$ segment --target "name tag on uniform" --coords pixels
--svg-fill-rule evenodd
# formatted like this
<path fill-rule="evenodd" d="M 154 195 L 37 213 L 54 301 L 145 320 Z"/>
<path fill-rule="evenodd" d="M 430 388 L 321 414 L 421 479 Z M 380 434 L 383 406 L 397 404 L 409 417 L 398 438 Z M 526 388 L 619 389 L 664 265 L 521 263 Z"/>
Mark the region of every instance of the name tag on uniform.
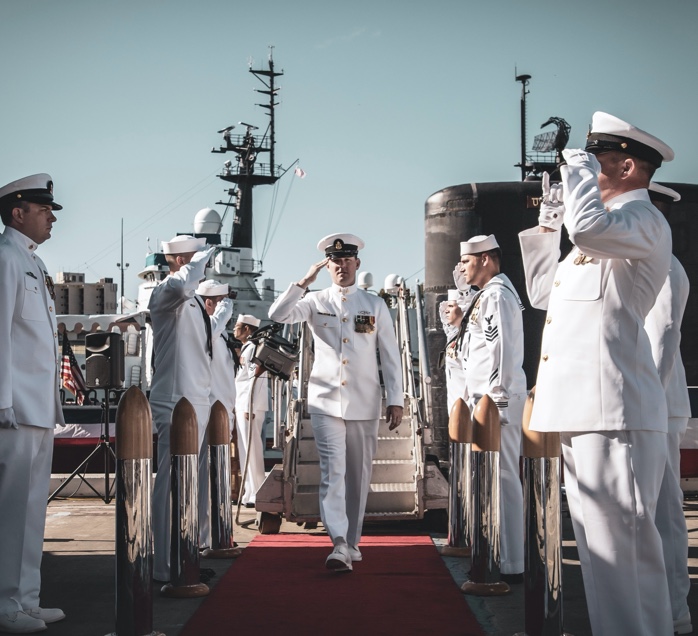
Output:
<path fill-rule="evenodd" d="M 371 315 L 356 315 L 355 318 L 355 332 L 360 333 L 373 333 L 375 330 L 375 316 Z"/>

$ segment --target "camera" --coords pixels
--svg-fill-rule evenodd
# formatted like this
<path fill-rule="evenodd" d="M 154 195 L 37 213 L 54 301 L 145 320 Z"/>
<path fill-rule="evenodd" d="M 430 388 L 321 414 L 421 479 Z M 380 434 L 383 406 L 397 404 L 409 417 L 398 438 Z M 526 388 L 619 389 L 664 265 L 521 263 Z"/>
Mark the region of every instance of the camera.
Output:
<path fill-rule="evenodd" d="M 283 326 L 278 323 L 273 323 L 260 329 L 249 338 L 256 345 L 252 360 L 262 366 L 271 374 L 285 380 L 289 380 L 299 356 L 299 348 L 296 342 L 292 343 L 278 334 Z"/>

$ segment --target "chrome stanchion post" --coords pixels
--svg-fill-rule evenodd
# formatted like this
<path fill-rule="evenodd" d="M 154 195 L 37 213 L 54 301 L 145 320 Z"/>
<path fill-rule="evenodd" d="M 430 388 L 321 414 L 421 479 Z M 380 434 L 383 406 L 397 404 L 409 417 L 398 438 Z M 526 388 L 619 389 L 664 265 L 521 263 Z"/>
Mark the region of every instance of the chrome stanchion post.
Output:
<path fill-rule="evenodd" d="M 461 587 L 463 593 L 482 596 L 500 595 L 508 593 L 510 589 L 508 584 L 500 580 L 500 501 L 501 493 L 499 456 L 501 437 L 499 414 L 496 406 L 488 395 L 484 395 L 477 404 L 473 412 L 473 433 L 472 456 L 473 489 L 472 520 L 473 525 L 471 555 L 472 560 L 470 580 L 465 582 Z"/>
<path fill-rule="evenodd" d="M 210 466 L 211 530 L 211 548 L 204 551 L 203 556 L 207 558 L 233 558 L 239 556 L 242 551 L 240 547 L 235 547 L 233 533 L 233 518 L 231 494 L 231 471 L 229 415 L 225 407 L 219 400 L 212 405 L 208 426 L 208 435 Z"/>
<path fill-rule="evenodd" d="M 520 632 L 515 636 L 571 636 L 563 631 L 562 558 L 561 508 L 560 504 L 561 490 L 560 464 L 561 448 L 559 433 L 530 431 L 529 426 L 535 395 L 535 388 L 529 393 L 524 409 L 522 429 L 523 436 L 524 484 L 525 573 L 524 577 L 525 611 L 525 632 Z"/>
<path fill-rule="evenodd" d="M 133 386 L 125 392 L 118 406 L 116 417 L 116 490 L 115 513 L 116 599 L 116 631 L 110 636 L 165 636 L 152 630 L 153 616 L 152 590 L 153 586 L 153 548 L 151 518 L 152 513 L 151 496 L 152 462 L 152 418 L 148 402 L 144 394 L 137 387 Z"/>
<path fill-rule="evenodd" d="M 193 407 L 186 398 L 181 398 L 173 410 L 170 438 L 171 464 L 170 468 L 171 486 L 171 537 L 170 560 L 170 582 L 161 589 L 163 595 L 176 598 L 187 598 L 208 595 L 209 587 L 200 581 L 199 531 L 198 516 L 198 457 L 199 453 L 197 417 Z"/>
<path fill-rule="evenodd" d="M 473 426 L 469 408 L 461 397 L 452 406 L 449 418 L 450 458 L 448 512 L 448 534 L 447 545 L 441 549 L 441 554 L 448 556 L 458 556 L 465 557 L 471 555 L 472 505 L 471 493 L 472 489 L 472 475 L 471 454 L 473 434 Z"/>

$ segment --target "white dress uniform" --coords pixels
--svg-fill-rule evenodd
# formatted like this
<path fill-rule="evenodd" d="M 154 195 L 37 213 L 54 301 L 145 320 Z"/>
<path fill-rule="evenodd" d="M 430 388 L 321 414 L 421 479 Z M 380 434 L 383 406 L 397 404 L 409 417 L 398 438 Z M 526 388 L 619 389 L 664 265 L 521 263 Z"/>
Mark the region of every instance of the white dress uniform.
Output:
<path fill-rule="evenodd" d="M 657 504 L 656 525 L 661 535 L 675 630 L 682 634 L 692 632 L 691 619 L 687 598 L 691 586 L 688 570 L 688 533 L 683 508 L 683 494 L 680 484 L 680 445 L 686 430 L 691 411 L 685 371 L 680 352 L 681 324 L 690 288 L 688 276 L 677 258 L 672 256 L 670 273 L 652 309 L 645 319 L 645 327 L 651 342 L 653 357 L 666 393 L 668 413 L 668 457 Z"/>
<path fill-rule="evenodd" d="M 242 505 L 255 504 L 257 492 L 265 480 L 263 436 L 264 422 L 269 404 L 268 375 L 265 371 L 255 380 L 256 364 L 252 360 L 256 345 L 249 340 L 242 348 L 240 354 L 240 364 L 235 379 L 237 394 L 235 408 L 240 467 L 244 472 L 245 461 L 249 462 L 241 501 Z M 254 390 L 252 404 L 252 417 L 245 418 L 250 408 L 250 392 L 254 383 Z"/>
<path fill-rule="evenodd" d="M 216 401 L 220 401 L 225 407 L 228 414 L 230 431 L 232 432 L 233 418 L 233 412 L 235 404 L 235 367 L 231 352 L 228 347 L 225 331 L 226 326 L 232 316 L 233 308 L 233 300 L 225 298 L 219 302 L 210 318 L 211 322 L 212 353 L 211 366 L 211 381 L 209 403 L 211 408 Z M 210 506 L 210 477 L 207 473 L 206 478 L 200 473 L 199 484 L 199 499 L 200 509 L 199 522 L 200 548 L 211 545 Z M 202 447 L 200 457 L 204 467 L 209 466 L 208 439 Z"/>
<path fill-rule="evenodd" d="M 520 479 L 520 468 L 522 417 L 527 391 L 525 374 L 522 367 L 524 349 L 522 312 L 523 306 L 511 282 L 505 274 L 497 274 L 489 281 L 475 298 L 472 309 L 467 318 L 465 343 L 462 350 L 468 404 L 472 413 L 478 401 L 485 395 L 489 395 L 499 410 L 501 427 L 500 469 L 501 483 L 500 516 L 500 570 L 502 574 L 518 574 L 524 571 L 523 491 Z"/>
<path fill-rule="evenodd" d="M 209 319 L 202 302 L 194 293 L 200 281 L 205 275 L 206 259 L 184 265 L 179 271 L 169 275 L 153 290 L 149 305 L 153 330 L 154 370 L 149 399 L 153 416 L 153 423 L 158 436 L 158 468 L 155 481 L 153 498 L 154 578 L 166 582 L 170 577 L 170 432 L 172 411 L 183 396 L 193 405 L 198 421 L 200 450 L 207 451 L 204 442 L 210 409 L 209 400 L 211 381 L 211 356 L 209 352 L 206 324 Z M 208 479 L 208 466 L 200 460 L 199 479 Z M 205 502 L 199 502 L 200 518 L 204 508 Z"/>
<path fill-rule="evenodd" d="M 376 349 L 380 354 L 381 368 L 386 391 L 386 405 L 404 405 L 400 358 L 392 320 L 384 300 L 352 285 L 344 288 L 335 284 L 321 291 L 306 293 L 299 285 L 292 284 L 274 303 L 269 310 L 270 319 L 284 323 L 307 322 L 314 335 L 315 357 L 309 380 L 308 393 L 308 407 L 320 458 L 321 477 L 320 492 L 320 506 L 322 521 L 332 540 L 343 536 L 350 546 L 358 547 L 372 471 L 372 461 L 375 453 L 382 400 Z"/>
<path fill-rule="evenodd" d="M 47 286 L 49 279 L 46 267 L 36 253 L 36 243 L 17 230 L 8 226 L 0 237 L 0 340 L 4 344 L 0 359 L 0 410 L 13 408 L 18 428 L 0 428 L 0 576 L 0 615 L 39 607 L 40 571 L 53 448 L 55 423 L 64 423 L 59 396 L 59 373 L 61 358 L 58 341 L 54 302 Z"/>
<path fill-rule="evenodd" d="M 466 310 L 472 299 L 471 291 L 464 292 L 452 289 L 448 291 L 448 301 L 443 301 L 438 309 L 447 341 L 444 353 L 444 367 L 446 379 L 447 399 L 447 407 L 449 414 L 453 405 L 459 397 L 467 401 L 465 387 L 465 371 L 463 367 L 461 352 L 464 334 L 461 333 L 460 326 L 455 326 L 447 322 L 445 312 L 447 302 L 456 302 L 462 311 Z"/>
<path fill-rule="evenodd" d="M 595 157 L 581 151 L 565 150 L 566 165 L 561 168 L 566 213 L 564 221 L 574 248 L 560 264 L 560 232 L 540 233 L 537 227 L 519 234 L 529 297 L 534 307 L 548 310 L 542 343 L 535 398 L 530 425 L 532 430 L 562 432 L 566 491 L 579 552 L 592 630 L 595 635 L 660 636 L 673 633 L 661 543 L 654 521 L 657 498 L 666 459 L 667 411 L 663 388 L 654 365 L 644 321 L 667 277 L 671 255 L 671 230 L 661 213 L 651 204 L 646 189 L 627 192 L 602 203 Z"/>

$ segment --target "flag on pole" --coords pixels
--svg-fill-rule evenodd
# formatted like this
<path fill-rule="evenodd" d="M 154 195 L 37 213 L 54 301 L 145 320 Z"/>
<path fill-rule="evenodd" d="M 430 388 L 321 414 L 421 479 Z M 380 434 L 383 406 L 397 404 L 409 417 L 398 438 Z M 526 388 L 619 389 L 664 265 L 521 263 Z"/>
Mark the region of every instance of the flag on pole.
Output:
<path fill-rule="evenodd" d="M 64 333 L 63 335 L 61 373 L 62 387 L 75 394 L 77 403 L 83 405 L 87 389 L 83 376 L 70 344 L 68 336 Z"/>
<path fill-rule="evenodd" d="M 301 178 L 305 178 L 306 174 L 306 173 L 302 168 L 298 167 L 296 167 L 294 171 L 295 175 Z"/>

